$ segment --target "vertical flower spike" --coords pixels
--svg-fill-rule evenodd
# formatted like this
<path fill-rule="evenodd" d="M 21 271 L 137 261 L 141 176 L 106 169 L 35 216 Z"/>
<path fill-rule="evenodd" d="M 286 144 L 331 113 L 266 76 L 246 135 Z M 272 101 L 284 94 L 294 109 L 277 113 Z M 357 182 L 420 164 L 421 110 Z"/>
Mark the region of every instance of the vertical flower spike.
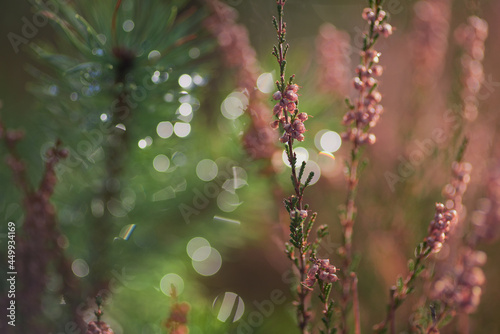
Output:
<path fill-rule="evenodd" d="M 348 93 L 351 61 L 350 63 L 351 48 L 349 35 L 345 32 L 337 30 L 336 27 L 329 23 L 324 23 L 319 30 L 319 34 L 316 39 L 316 52 L 318 56 L 318 85 L 320 90 L 326 93 L 335 93 L 345 95 Z"/>
<path fill-rule="evenodd" d="M 190 310 L 190 305 L 185 302 L 179 303 L 175 286 L 172 284 L 171 291 L 171 297 L 173 302 L 170 308 L 170 314 L 168 318 L 165 323 L 165 327 L 167 328 L 169 334 L 188 334 L 189 330 L 187 326 L 187 316 Z"/>
<path fill-rule="evenodd" d="M 452 179 L 450 183 L 446 185 L 443 189 L 443 194 L 447 200 L 445 204 L 447 209 L 452 209 L 456 210 L 458 214 L 461 218 L 464 217 L 464 207 L 462 202 L 463 196 L 465 192 L 470 181 L 470 174 L 472 170 L 472 165 L 467 162 L 458 162 L 454 161 L 452 165 Z"/>
<path fill-rule="evenodd" d="M 472 243 L 475 244 L 480 241 L 492 242 L 492 241 L 497 240 L 500 234 L 500 162 L 497 162 L 496 169 L 493 169 L 487 179 L 488 197 L 483 201 L 482 205 L 472 216 L 472 221 L 474 228 L 474 238 L 477 240 L 472 240 Z"/>
<path fill-rule="evenodd" d="M 484 252 L 474 250 L 468 247 L 464 247 L 461 251 L 459 260 L 452 273 L 439 279 L 433 286 L 432 297 L 443 302 L 448 307 L 457 311 L 469 314 L 474 312 L 479 305 L 482 292 L 482 288 L 486 280 L 481 266 L 485 265 L 487 257 Z"/>
<path fill-rule="evenodd" d="M 341 304 L 341 329 L 340 333 L 345 334 L 349 332 L 347 324 L 352 297 L 353 278 L 356 277 L 352 267 L 352 237 L 356 208 L 355 201 L 359 177 L 358 172 L 358 167 L 360 156 L 360 148 L 364 145 L 375 144 L 376 136 L 370 131 L 377 123 L 384 109 L 381 104 L 382 96 L 378 89 L 378 78 L 383 74 L 383 69 L 379 62 L 382 54 L 374 48 L 377 40 L 381 37 L 389 37 L 393 31 L 393 27 L 387 22 L 388 16 L 381 6 L 382 0 L 369 0 L 370 7 L 363 9 L 362 18 L 368 23 L 368 30 L 363 33 L 363 45 L 360 55 L 360 63 L 356 68 L 356 74 L 352 82 L 358 97 L 352 102 L 348 102 L 349 111 L 343 116 L 343 123 L 347 128 L 341 135 L 343 140 L 352 142 L 351 159 L 347 165 L 346 171 L 347 187 L 347 197 L 345 207 L 341 211 L 340 218 L 343 230 L 342 246 L 338 253 L 344 258 L 341 268 L 343 286 Z M 359 328 L 358 323 L 355 328 Z"/>
<path fill-rule="evenodd" d="M 414 77 L 415 83 L 418 87 L 427 88 L 433 87 L 444 70 L 445 58 L 448 45 L 449 23 L 451 12 L 451 0 L 419 0 L 413 7 L 414 12 L 413 25 L 413 31 L 410 40 L 410 45 L 412 57 L 412 63 L 414 70 Z"/>
<path fill-rule="evenodd" d="M 425 239 L 425 242 L 430 249 L 432 253 L 438 253 L 441 249 L 444 243 L 448 236 L 455 226 L 457 222 L 458 216 L 456 210 L 446 210 L 445 206 L 441 203 L 436 203 L 436 211 L 435 215 L 434 220 L 430 223 L 428 231 L 428 235 Z"/>
<path fill-rule="evenodd" d="M 285 79 L 286 57 L 289 46 L 286 42 L 286 24 L 283 20 L 285 0 L 277 0 L 278 18 L 273 17 L 273 23 L 277 34 L 278 44 L 274 46 L 272 53 L 275 57 L 279 66 L 280 76 L 276 83 L 277 91 L 271 96 L 275 103 L 272 112 L 276 119 L 270 126 L 274 129 L 281 128 L 283 132 L 279 140 L 285 145 L 285 150 L 291 169 L 291 179 L 295 194 L 285 199 L 284 203 L 290 218 L 290 242 L 285 244 L 285 252 L 294 265 L 299 284 L 296 285 L 297 295 L 294 303 L 297 307 L 297 326 L 302 334 L 309 334 L 312 326 L 311 321 L 313 317 L 309 295 L 316 281 L 318 281 L 319 289 L 319 298 L 323 302 L 322 333 L 328 333 L 332 332 L 333 302 L 329 296 L 332 289 L 332 284 L 337 281 L 336 268 L 329 264 L 329 260 L 316 260 L 317 251 L 323 237 L 328 234 L 326 225 L 320 226 L 317 230 L 315 240 L 311 243 L 308 239 L 316 218 L 316 213 L 309 213 L 308 205 L 303 203 L 304 192 L 315 174 L 311 172 L 307 177 L 303 177 L 306 165 L 304 161 L 299 169 L 296 165 L 297 157 L 293 146 L 295 141 L 304 141 L 306 129 L 305 122 L 310 118 L 307 113 L 299 111 L 299 86 L 295 84 L 293 74 L 287 82 Z"/>
<path fill-rule="evenodd" d="M 244 93 L 248 95 L 248 104 L 246 111 L 249 115 L 251 119 L 251 123 L 243 137 L 243 145 L 248 154 L 254 159 L 269 159 L 275 151 L 273 143 L 276 137 L 275 133 L 267 126 L 271 120 L 267 110 L 267 106 L 264 102 L 264 94 L 255 88 L 259 73 L 261 72 L 256 57 L 256 53 L 250 43 L 248 32 L 245 26 L 237 24 L 237 13 L 233 8 L 218 0 L 204 0 L 208 7 L 212 13 L 205 23 L 206 27 L 217 39 L 223 60 L 224 65 L 236 71 L 237 85 Z"/>
<path fill-rule="evenodd" d="M 471 122 L 477 118 L 479 101 L 477 96 L 484 81 L 484 75 L 482 62 L 484 57 L 484 43 L 488 35 L 488 25 L 486 21 L 476 16 L 472 16 L 467 19 L 467 24 L 459 26 L 455 31 L 455 38 L 459 44 L 463 47 L 464 53 L 461 59 L 461 63 L 463 71 L 462 76 L 462 80 L 463 88 L 461 94 L 462 101 L 464 101 L 463 109 L 464 117 Z"/>
<path fill-rule="evenodd" d="M 376 125 L 383 110 L 382 104 L 380 104 L 382 97 L 377 88 L 378 84 L 377 77 L 382 75 L 383 70 L 379 62 L 381 53 L 374 49 L 375 42 L 380 36 L 387 37 L 391 35 L 393 31 L 392 26 L 386 22 L 387 16 L 386 12 L 381 9 L 380 5 L 375 4 L 373 8 L 365 8 L 363 12 L 362 16 L 369 24 L 369 31 L 364 34 L 364 45 L 362 51 L 360 52 L 361 62 L 356 69 L 356 75 L 353 79 L 353 85 L 358 93 L 358 97 L 344 117 L 343 122 L 347 129 L 342 135 L 343 139 L 350 141 L 354 144 L 356 148 L 362 145 L 375 143 L 376 137 L 368 130 Z"/>

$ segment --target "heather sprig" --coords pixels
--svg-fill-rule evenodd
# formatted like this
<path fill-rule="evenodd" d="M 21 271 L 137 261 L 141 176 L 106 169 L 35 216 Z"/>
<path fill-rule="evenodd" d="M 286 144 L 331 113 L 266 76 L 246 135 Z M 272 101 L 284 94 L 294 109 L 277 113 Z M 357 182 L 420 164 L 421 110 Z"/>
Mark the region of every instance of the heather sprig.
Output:
<path fill-rule="evenodd" d="M 237 23 L 237 19 L 238 15 L 236 10 L 219 0 L 204 0 L 212 14 L 204 21 L 206 27 L 217 40 L 223 61 L 224 67 L 235 70 L 236 74 L 238 89 L 248 96 L 248 105 L 245 110 L 250 117 L 251 122 L 242 139 L 244 148 L 253 159 L 269 159 L 275 151 L 274 141 L 276 136 L 273 130 L 267 126 L 271 118 L 264 100 L 264 94 L 255 88 L 256 83 L 260 72 L 255 50 L 251 45 L 248 31 L 245 26 Z"/>
<path fill-rule="evenodd" d="M 307 114 L 299 111 L 298 107 L 299 103 L 298 85 L 294 83 L 294 74 L 286 81 L 286 57 L 289 46 L 286 42 L 286 24 L 283 20 L 285 0 L 277 0 L 278 18 L 273 17 L 273 23 L 277 33 L 278 45 L 273 47 L 273 54 L 278 62 L 280 73 L 280 79 L 276 81 L 277 91 L 272 95 L 276 103 L 273 109 L 276 120 L 270 124 L 273 129 L 281 128 L 283 133 L 279 141 L 285 145 L 285 150 L 291 169 L 291 179 L 295 194 L 285 199 L 284 204 L 290 216 L 290 240 L 285 246 L 285 252 L 298 271 L 297 300 L 297 322 L 301 333 L 309 333 L 310 321 L 312 317 L 310 303 L 308 296 L 317 280 L 320 290 L 319 296 L 324 306 L 322 319 L 324 326 L 320 333 L 331 333 L 331 320 L 333 313 L 333 303 L 329 298 L 333 283 L 337 281 L 336 267 L 330 264 L 328 259 L 317 259 L 317 251 L 322 238 L 328 233 L 326 226 L 320 226 L 317 230 L 317 234 L 313 243 L 308 240 L 316 218 L 316 213 L 310 214 L 307 204 L 303 203 L 304 192 L 315 174 L 312 172 L 305 178 L 304 173 L 306 165 L 304 161 L 297 171 L 297 157 L 294 151 L 294 141 L 304 141 L 305 128 L 304 123 L 308 118 Z"/>
<path fill-rule="evenodd" d="M 60 161 L 68 157 L 69 151 L 62 147 L 61 141 L 57 140 L 55 144 L 46 151 L 44 168 L 39 185 L 34 187 L 29 177 L 27 165 L 18 152 L 17 145 L 25 136 L 23 131 L 6 129 L 0 119 L 0 139 L 5 145 L 7 153 L 6 162 L 12 171 L 14 181 L 22 195 L 25 214 L 22 226 L 22 233 L 17 237 L 16 244 L 17 271 L 19 275 L 19 288 L 17 292 L 18 298 L 24 301 L 16 306 L 20 321 L 18 327 L 22 332 L 29 333 L 44 330 L 50 330 L 50 327 L 41 327 L 38 315 L 42 313 L 44 296 L 48 296 L 46 287 L 51 277 L 59 277 L 65 282 L 52 292 L 59 296 L 63 295 L 67 304 L 72 307 L 72 313 L 73 321 L 80 326 L 84 324 L 80 314 L 76 311 L 79 283 L 76 279 L 71 268 L 71 261 L 66 255 L 60 241 L 64 236 L 60 230 L 57 215 L 57 211 L 51 201 L 58 179 L 56 173 L 56 168 Z"/>
<path fill-rule="evenodd" d="M 463 115 L 467 120 L 472 121 L 476 119 L 478 114 L 478 104 L 479 106 L 478 94 L 484 81 L 485 75 L 484 75 L 482 62 L 484 57 L 484 43 L 488 35 L 488 25 L 486 21 L 476 16 L 470 16 L 467 20 L 467 24 L 463 24 L 455 30 L 455 40 L 462 46 L 464 53 L 460 59 L 463 73 L 461 78 L 463 86 L 460 96 L 463 102 Z"/>
<path fill-rule="evenodd" d="M 342 135 L 343 140 L 352 142 L 351 158 L 347 165 L 347 200 L 340 217 L 343 230 L 342 248 L 338 251 L 343 258 L 342 267 L 343 279 L 342 300 L 342 333 L 347 333 L 347 315 L 350 302 L 352 298 L 351 288 L 352 257 L 352 238 L 356 209 L 355 201 L 359 176 L 359 163 L 362 146 L 374 144 L 376 140 L 375 136 L 370 130 L 377 124 L 384 107 L 380 104 L 382 96 L 378 89 L 378 78 L 384 70 L 379 63 L 381 53 L 374 48 L 376 42 L 380 36 L 387 37 L 392 34 L 393 28 L 387 21 L 388 15 L 382 8 L 382 0 L 369 1 L 370 6 L 363 10 L 362 17 L 368 22 L 368 29 L 364 34 L 363 45 L 360 55 L 360 63 L 356 69 L 356 76 L 352 81 L 358 95 L 354 102 L 347 100 L 349 109 L 342 120 L 347 129 Z"/>
<path fill-rule="evenodd" d="M 86 334 L 114 334 L 113 330 L 111 329 L 107 323 L 101 320 L 102 315 L 103 317 L 103 312 L 101 308 L 102 306 L 103 301 L 102 297 L 98 295 L 95 299 L 98 308 L 94 313 L 96 317 L 97 321 L 89 321 L 88 326 Z"/>
<path fill-rule="evenodd" d="M 400 276 L 397 280 L 396 285 L 392 286 L 390 290 L 390 299 L 387 311 L 386 318 L 380 323 L 374 326 L 375 333 L 386 333 L 389 329 L 391 334 L 395 333 L 395 314 L 396 310 L 407 298 L 415 290 L 415 281 L 424 270 L 425 268 L 423 261 L 434 253 L 438 253 L 441 249 L 448 236 L 456 224 L 458 217 L 455 210 L 447 210 L 443 203 L 436 203 L 435 214 L 434 219 L 429 223 L 428 233 L 423 242 L 418 245 L 415 250 L 415 259 L 411 259 L 408 263 L 408 273 L 405 279 Z"/>
<path fill-rule="evenodd" d="M 170 308 L 170 313 L 168 318 L 165 322 L 165 326 L 169 334 L 189 334 L 189 329 L 187 326 L 187 316 L 191 308 L 189 304 L 185 302 L 179 302 L 178 299 L 177 291 L 174 285 L 172 283 L 170 297 L 172 298 L 173 302 Z"/>

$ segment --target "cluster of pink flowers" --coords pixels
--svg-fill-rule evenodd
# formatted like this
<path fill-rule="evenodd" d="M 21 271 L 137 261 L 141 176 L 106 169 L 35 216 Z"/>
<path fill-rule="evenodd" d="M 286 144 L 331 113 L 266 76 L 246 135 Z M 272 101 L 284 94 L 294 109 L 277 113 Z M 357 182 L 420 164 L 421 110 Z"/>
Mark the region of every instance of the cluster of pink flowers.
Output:
<path fill-rule="evenodd" d="M 236 10 L 229 6 L 218 0 L 205 0 L 205 1 L 212 13 L 205 21 L 205 25 L 210 32 L 216 37 L 224 59 L 225 64 L 229 67 L 238 69 L 238 86 L 243 88 L 252 89 L 254 88 L 258 74 L 258 68 L 255 50 L 251 47 L 247 29 L 242 25 L 236 23 L 238 15 Z"/>
<path fill-rule="evenodd" d="M 165 324 L 166 328 L 168 329 L 170 334 L 186 334 L 190 332 L 187 326 L 187 316 L 191 307 L 188 303 L 184 302 L 181 303 L 175 302 L 172 306 L 170 310 L 170 315 Z"/>
<path fill-rule="evenodd" d="M 436 282 L 433 288 L 433 296 L 443 301 L 448 305 L 464 313 L 471 313 L 475 311 L 480 302 L 480 298 L 482 293 L 482 287 L 485 282 L 485 276 L 481 268 L 486 262 L 487 257 L 484 252 L 474 250 L 468 247 L 462 249 L 460 260 L 454 269 L 453 273 L 442 278 Z"/>
<path fill-rule="evenodd" d="M 451 0 L 420 0 L 413 6 L 415 14 L 413 21 L 413 31 L 410 39 L 415 81 L 421 87 L 431 87 L 436 83 L 444 68 L 444 64 L 448 43 L 449 23 L 451 11 Z"/>
<path fill-rule="evenodd" d="M 375 11 L 371 8 L 365 8 L 362 17 L 370 23 L 371 33 L 366 34 L 366 45 L 361 54 L 362 63 L 356 68 L 356 76 L 353 81 L 354 88 L 359 92 L 359 97 L 349 111 L 344 115 L 343 122 L 348 128 L 342 135 L 343 139 L 353 142 L 357 146 L 365 144 L 374 144 L 376 140 L 375 134 L 370 133 L 365 129 L 374 127 L 378 121 L 383 110 L 383 106 L 380 103 L 383 97 L 377 89 L 378 83 L 377 77 L 381 75 L 383 71 L 382 67 L 379 63 L 381 53 L 372 48 L 375 41 L 380 35 L 387 37 L 392 34 L 392 26 L 385 22 L 387 16 L 386 12 L 379 8 Z"/>
<path fill-rule="evenodd" d="M 446 185 L 443 189 L 443 194 L 447 199 L 445 205 L 447 209 L 452 209 L 456 210 L 459 216 L 462 217 L 464 216 L 464 207 L 462 203 L 463 196 L 465 192 L 470 181 L 470 174 L 472 170 L 472 165 L 467 162 L 453 162 L 452 167 L 453 177 L 450 183 Z"/>
<path fill-rule="evenodd" d="M 248 95 L 249 105 L 248 103 L 247 111 L 252 121 L 243 138 L 243 146 L 251 157 L 255 159 L 270 158 L 275 151 L 273 143 L 275 139 L 275 133 L 267 125 L 271 120 L 262 94 L 255 87 L 260 70 L 256 57 L 256 53 L 250 43 L 248 31 L 245 26 L 236 23 L 238 15 L 236 10 L 218 0 L 205 0 L 205 1 L 212 13 L 205 21 L 205 26 L 217 39 L 225 65 L 237 71 L 236 75 L 238 87 Z"/>
<path fill-rule="evenodd" d="M 472 222 L 474 226 L 474 235 L 478 240 L 491 241 L 497 239 L 500 234 L 500 168 L 498 168 L 490 172 L 488 179 L 488 197 L 483 200 L 479 209 L 480 210 L 475 211 L 472 217 Z"/>
<path fill-rule="evenodd" d="M 281 123 L 285 133 L 280 138 L 281 143 L 286 143 L 291 139 L 295 139 L 299 141 L 304 141 L 304 134 L 306 130 L 304 123 L 308 118 L 307 113 L 299 113 L 297 108 L 298 100 L 298 94 L 297 94 L 299 87 L 295 84 L 291 84 L 286 87 L 284 95 L 282 92 L 278 91 L 273 94 L 273 99 L 278 101 L 273 108 L 273 112 L 277 119 L 271 123 L 271 126 L 274 130 L 278 128 Z"/>
<path fill-rule="evenodd" d="M 102 321 L 92 321 L 88 323 L 88 326 L 86 334 L 114 334 L 113 330 L 112 330 L 106 322 Z"/>
<path fill-rule="evenodd" d="M 335 282 L 339 279 L 336 274 L 337 268 L 333 265 L 330 264 L 329 259 L 317 259 L 309 270 L 307 274 L 307 278 L 302 284 L 307 288 L 312 290 L 312 288 L 317 280 L 320 280 L 327 283 L 331 283 Z"/>
<path fill-rule="evenodd" d="M 433 221 L 429 224 L 428 235 L 425 239 L 425 241 L 432 251 L 432 253 L 438 253 L 441 249 L 448 235 L 453 228 L 456 224 L 458 217 L 456 210 L 446 210 L 445 206 L 441 203 L 436 203 L 436 212 Z"/>
<path fill-rule="evenodd" d="M 350 74 L 350 63 L 351 47 L 349 34 L 343 31 L 339 31 L 336 27 L 329 23 L 325 23 L 320 28 L 318 37 L 316 39 L 316 47 L 318 58 L 319 70 L 318 68 L 319 88 L 325 92 L 336 92 L 345 95 L 348 93 L 348 85 Z"/>
<path fill-rule="evenodd" d="M 388 14 L 383 10 L 379 9 L 375 11 L 371 8 L 365 8 L 362 13 L 362 17 L 369 23 L 374 25 L 374 32 L 382 35 L 386 38 L 392 34 L 392 26 L 388 23 L 384 22 Z"/>
<path fill-rule="evenodd" d="M 484 57 L 484 43 L 488 34 L 488 25 L 486 21 L 476 16 L 470 16 L 468 20 L 467 24 L 459 26 L 455 32 L 455 37 L 457 41 L 464 49 L 464 54 L 461 59 L 461 64 L 463 69 L 462 82 L 464 86 L 461 95 L 461 97 L 464 102 L 464 115 L 468 120 L 472 121 L 476 119 L 478 112 L 478 105 L 479 103 L 477 95 L 484 81 L 484 75 L 482 61 Z"/>

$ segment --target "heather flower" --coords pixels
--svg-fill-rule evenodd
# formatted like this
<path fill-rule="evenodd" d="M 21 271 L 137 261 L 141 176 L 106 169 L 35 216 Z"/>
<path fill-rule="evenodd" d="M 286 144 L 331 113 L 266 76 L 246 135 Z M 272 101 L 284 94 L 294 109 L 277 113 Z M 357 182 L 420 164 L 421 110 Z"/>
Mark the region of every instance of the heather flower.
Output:
<path fill-rule="evenodd" d="M 463 71 L 462 76 L 462 80 L 463 88 L 461 94 L 463 102 L 464 117 L 470 121 L 475 120 L 477 116 L 479 103 L 477 95 L 484 81 L 484 73 L 482 63 L 484 56 L 484 43 L 488 33 L 488 23 L 476 16 L 472 16 L 467 19 L 467 24 L 459 26 L 455 31 L 455 40 L 463 47 L 464 53 L 461 59 L 461 63 Z"/>
<path fill-rule="evenodd" d="M 451 307 L 459 311 L 466 313 L 473 313 L 479 304 L 483 286 L 485 282 L 485 275 L 480 267 L 484 265 L 486 261 L 486 253 L 474 250 L 468 247 L 464 247 L 461 252 L 460 258 L 453 271 L 439 280 L 434 284 L 432 293 L 434 298 L 441 300 Z"/>
<path fill-rule="evenodd" d="M 480 240 L 488 241 L 492 241 L 498 238 L 500 229 L 500 169 L 496 169 L 491 172 L 487 180 L 488 192 L 488 197 L 482 200 L 481 207 L 472 215 L 472 222 L 474 226 L 474 237 L 478 239 L 472 241 L 476 243 Z"/>
<path fill-rule="evenodd" d="M 458 218 L 456 210 L 446 210 L 445 206 L 440 203 L 436 203 L 436 212 L 433 221 L 430 223 L 427 236 L 425 239 L 426 245 L 430 248 L 432 253 L 438 253 L 441 249 L 449 234 L 456 224 Z"/>
<path fill-rule="evenodd" d="M 273 113 L 279 122 L 283 126 L 284 132 L 280 138 L 280 142 L 285 143 L 292 139 L 302 141 L 305 139 L 304 134 L 306 130 L 304 123 L 308 118 L 307 113 L 299 113 L 297 108 L 298 102 L 298 93 L 299 87 L 293 83 L 286 86 L 284 95 L 279 90 L 273 94 L 273 97 L 281 97 L 280 99 L 273 108 Z M 277 123 L 271 123 L 271 127 L 275 128 Z M 290 116 L 283 112 L 285 109 L 290 115 Z"/>
<path fill-rule="evenodd" d="M 414 79 L 417 85 L 421 87 L 429 87 L 436 83 L 444 68 L 445 59 L 448 42 L 449 25 L 451 10 L 451 0 L 422 0 L 415 3 L 413 7 L 415 14 L 413 20 L 413 28 L 410 43 L 414 73 Z"/>
<path fill-rule="evenodd" d="M 32 315 L 41 313 L 43 306 L 43 297 L 47 290 L 49 275 L 53 273 L 53 267 L 57 269 L 64 282 L 55 293 L 65 296 L 67 302 L 71 307 L 75 307 L 76 289 L 78 285 L 71 269 L 71 262 L 66 257 L 59 241 L 63 236 L 59 228 L 55 209 L 50 200 L 57 183 L 56 168 L 57 164 L 68 155 L 68 151 L 62 147 L 61 141 L 57 141 L 55 145 L 47 150 L 45 157 L 45 164 L 40 183 L 38 187 L 33 187 L 28 175 L 28 170 L 25 163 L 20 157 L 16 148 L 17 143 L 25 136 L 23 131 L 5 129 L 0 120 L 0 139 L 4 142 L 8 152 L 7 163 L 12 171 L 14 180 L 17 186 L 21 190 L 25 214 L 22 229 L 23 233 L 16 237 L 16 256 L 19 260 L 16 266 L 20 281 L 20 287 L 16 293 L 23 302 L 16 306 L 18 313 L 26 320 L 19 324 L 20 330 L 27 333 L 40 329 L 40 325 Z M 84 326 L 80 315 L 74 312 L 74 321 Z"/>
<path fill-rule="evenodd" d="M 378 90 L 378 81 L 376 77 L 380 76 L 383 71 L 381 66 L 377 64 L 382 54 L 373 48 L 376 40 L 379 36 L 389 37 L 393 31 L 392 26 L 386 22 L 386 13 L 379 8 L 375 10 L 371 8 L 366 8 L 363 12 L 362 17 L 370 23 L 372 23 L 372 32 L 365 34 L 366 40 L 365 47 L 360 53 L 362 63 L 357 66 L 355 71 L 357 76 L 353 78 L 353 86 L 359 95 L 357 99 L 348 112 L 344 115 L 343 124 L 347 126 L 347 130 L 342 135 L 343 139 L 354 143 L 355 147 L 367 144 L 373 144 L 376 140 L 375 136 L 368 131 L 377 124 L 384 107 L 380 103 L 383 97 Z"/>
<path fill-rule="evenodd" d="M 332 283 L 338 281 L 338 277 L 335 273 L 337 272 L 337 268 L 329 263 L 329 259 L 316 259 L 313 263 L 307 274 L 306 280 L 302 281 L 302 285 L 311 290 L 318 279 L 326 283 Z"/>
<path fill-rule="evenodd" d="M 98 308 L 94 313 L 97 319 L 98 320 L 89 322 L 88 325 L 86 334 L 111 334 L 115 333 L 113 331 L 106 322 L 100 320 L 103 314 L 101 307 L 102 305 L 102 297 L 97 295 L 96 299 L 96 303 Z"/>
<path fill-rule="evenodd" d="M 112 334 L 114 333 L 112 329 L 108 326 L 106 322 L 102 321 L 92 321 L 88 323 L 88 326 L 86 334 Z"/>
<path fill-rule="evenodd" d="M 173 302 L 170 308 L 170 313 L 168 318 L 165 322 L 165 326 L 170 334 L 188 334 L 189 330 L 187 326 L 187 316 L 190 310 L 190 306 L 188 303 L 184 302 L 179 303 L 177 297 L 177 293 L 176 289 L 174 285 L 172 285 L 171 289 L 171 297 Z"/>
<path fill-rule="evenodd" d="M 443 188 L 443 194 L 447 200 L 445 204 L 446 204 L 446 208 L 456 210 L 461 219 L 465 216 L 464 207 L 462 203 L 463 196 L 467 188 L 467 186 L 470 181 L 470 174 L 472 170 L 472 165 L 467 162 L 453 162 L 452 166 L 452 170 L 453 176 L 451 182 Z"/>
<path fill-rule="evenodd" d="M 320 27 L 318 36 L 316 39 L 316 51 L 319 65 L 317 77 L 318 77 L 318 86 L 321 91 L 326 92 L 336 92 L 345 95 L 348 91 L 348 85 L 349 79 L 351 47 L 349 34 L 338 30 L 331 23 L 325 23 Z"/>
<path fill-rule="evenodd" d="M 256 58 L 256 53 L 250 43 L 247 29 L 242 25 L 236 24 L 237 16 L 237 12 L 231 7 L 218 0 L 204 0 L 212 13 L 209 18 L 206 19 L 205 24 L 208 30 L 217 38 L 223 59 L 223 63 L 229 67 L 237 70 L 236 78 L 238 79 L 238 85 L 240 89 L 248 94 L 249 104 L 246 111 L 250 116 L 252 122 L 243 137 L 243 145 L 249 155 L 254 159 L 269 158 L 272 156 L 275 150 L 273 143 L 276 137 L 275 133 L 267 126 L 271 120 L 264 102 L 264 96 L 255 87 L 258 76 L 261 71 Z M 280 100 L 281 97 L 276 96 L 274 100 Z"/>

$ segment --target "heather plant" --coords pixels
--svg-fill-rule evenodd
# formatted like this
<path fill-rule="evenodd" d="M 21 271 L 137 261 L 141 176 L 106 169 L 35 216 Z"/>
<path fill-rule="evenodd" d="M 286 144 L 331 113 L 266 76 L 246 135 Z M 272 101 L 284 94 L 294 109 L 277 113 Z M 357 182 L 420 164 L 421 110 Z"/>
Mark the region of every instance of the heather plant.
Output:
<path fill-rule="evenodd" d="M 30 95 L 5 95 L 0 130 L 5 167 L 0 169 L 2 214 L 16 230 L 16 308 L 17 327 L 0 324 L 1 333 L 160 333 L 183 334 L 220 333 L 233 334 L 268 333 L 497 333 L 497 256 L 492 242 L 498 239 L 500 198 L 498 164 L 497 68 L 493 63 L 497 32 L 485 22 L 495 22 L 498 4 L 471 2 L 465 8 L 446 0 L 421 0 L 411 4 L 374 0 L 346 4 L 289 0 L 223 1 L 219 0 L 75 1 L 36 1 L 18 34 L 7 34 L 15 55 L 22 57 L 28 50 L 38 61 L 28 66 Z M 0 304 L 5 310 L 10 300 L 2 295 Z M 278 41 L 269 53 L 274 31 Z M 28 109 L 12 107 L 30 102 Z M 271 24 L 271 9 L 278 11 Z M 13 288 L 2 280 L 1 287 Z"/>
<path fill-rule="evenodd" d="M 285 252 L 294 265 L 298 273 L 297 292 L 297 322 L 301 333 L 309 333 L 311 320 L 309 295 L 315 283 L 318 282 L 320 299 L 324 306 L 322 321 L 324 325 L 322 333 L 330 333 L 333 329 L 330 324 L 333 313 L 333 302 L 329 300 L 333 282 L 337 282 L 336 267 L 330 264 L 329 259 L 317 259 L 317 250 L 323 237 L 328 234 L 326 226 L 320 226 L 317 231 L 317 235 L 312 242 L 308 240 L 316 219 L 317 213 L 309 213 L 309 206 L 303 200 L 305 190 L 314 176 L 313 171 L 306 177 L 304 176 L 305 162 L 297 169 L 297 156 L 294 150 L 294 141 L 301 142 L 305 140 L 304 134 L 306 130 L 304 123 L 309 117 L 307 113 L 299 111 L 298 85 L 294 83 L 294 75 L 286 80 L 286 58 L 289 46 L 286 42 L 286 24 L 284 20 L 284 11 L 285 1 L 277 1 L 278 17 L 273 17 L 273 23 L 277 33 L 278 45 L 273 47 L 273 54 L 278 62 L 280 74 L 279 79 L 275 82 L 278 90 L 272 95 L 276 103 L 272 110 L 277 120 L 272 122 L 271 126 L 276 129 L 280 128 L 283 132 L 279 140 L 284 143 L 288 161 L 291 167 L 291 179 L 295 194 L 284 200 L 285 207 L 290 216 L 290 240 L 285 246 Z"/>

